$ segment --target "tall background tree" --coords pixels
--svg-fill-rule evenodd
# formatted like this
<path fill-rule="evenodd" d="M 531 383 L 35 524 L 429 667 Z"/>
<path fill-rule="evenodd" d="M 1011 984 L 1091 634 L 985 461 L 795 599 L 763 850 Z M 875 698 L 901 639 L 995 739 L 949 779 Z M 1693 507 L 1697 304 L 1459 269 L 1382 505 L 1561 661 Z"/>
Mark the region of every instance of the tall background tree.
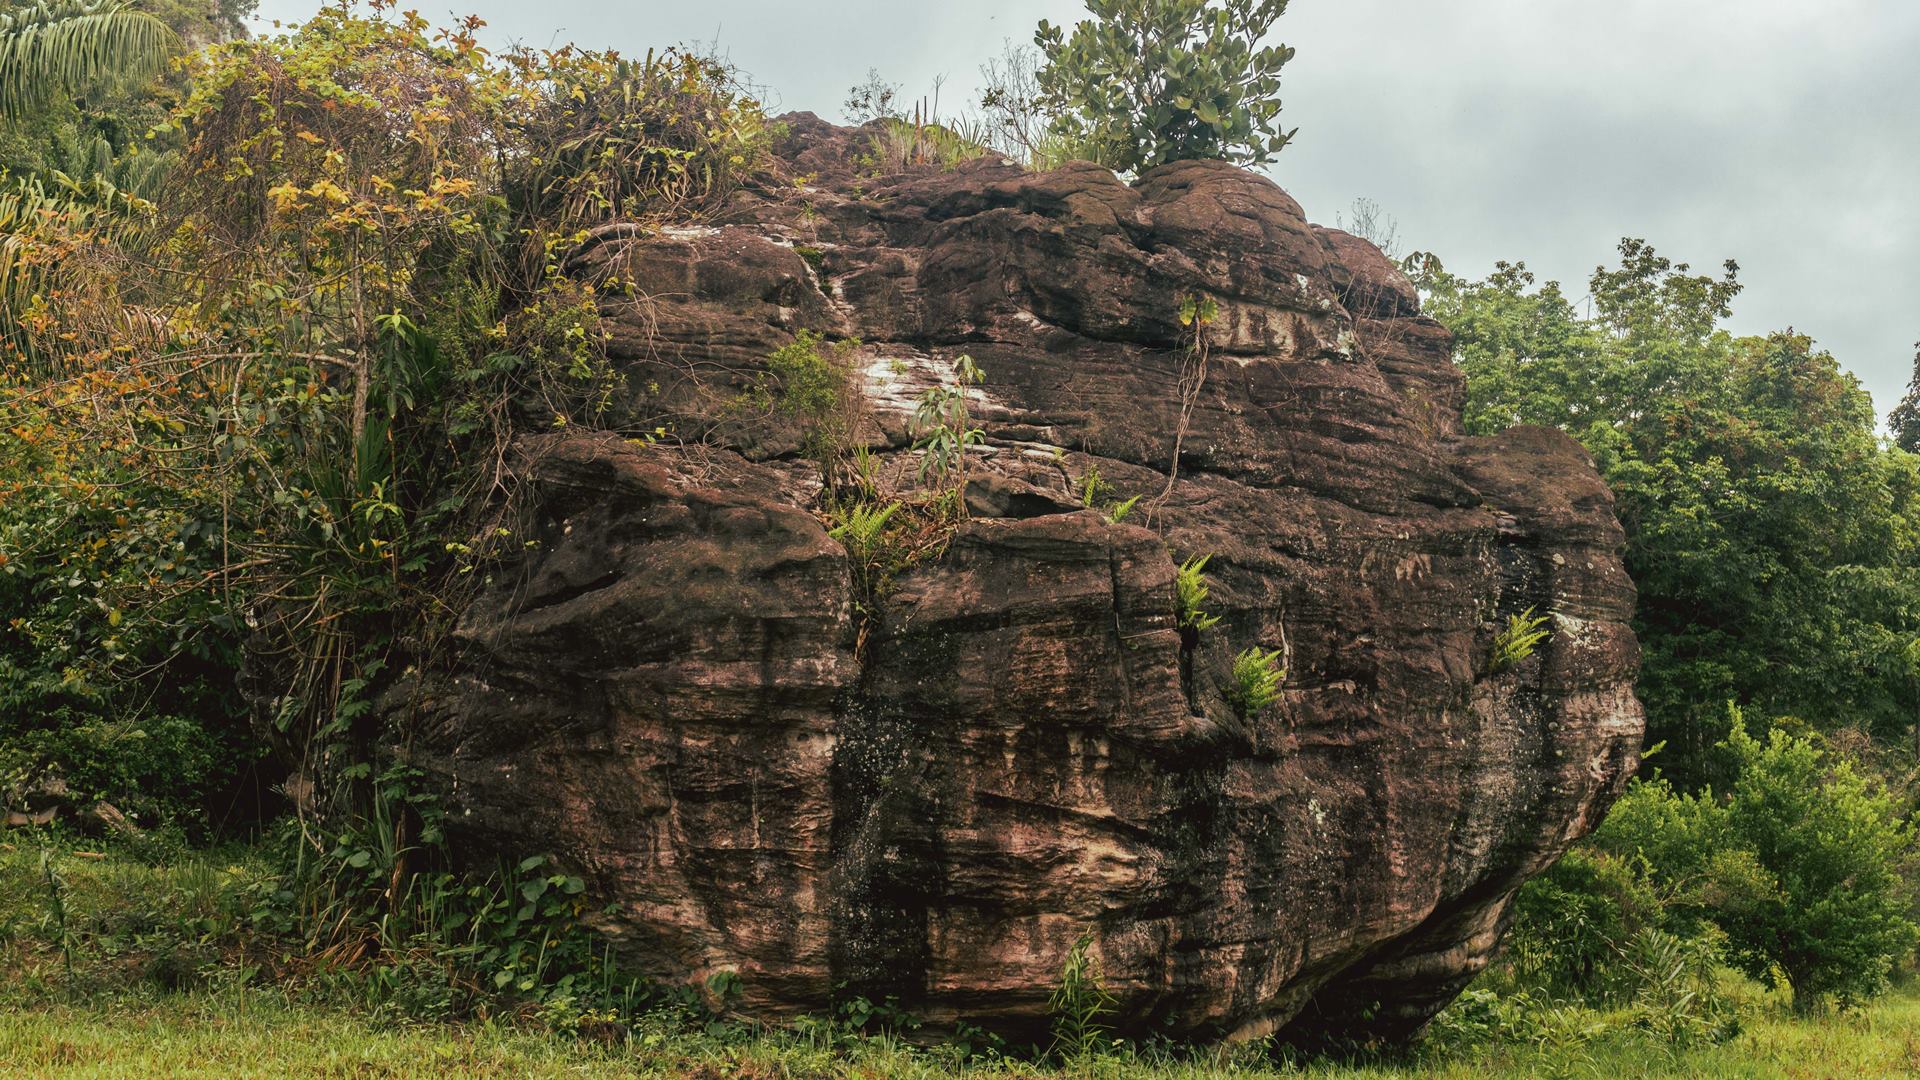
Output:
<path fill-rule="evenodd" d="M 1916 352 L 1913 378 L 1903 399 L 1889 414 L 1888 424 L 1896 445 L 1909 452 L 1920 453 L 1920 344 L 1916 344 Z"/>
<path fill-rule="evenodd" d="M 1592 315 L 1583 316 L 1555 283 L 1538 284 L 1523 264 L 1501 264 L 1483 281 L 1464 281 L 1426 255 L 1408 260 L 1435 316 L 1458 334 L 1457 357 L 1468 377 L 1467 429 L 1486 434 L 1519 422 L 1561 427 L 1585 444 L 1614 490 L 1628 538 L 1627 565 L 1641 592 L 1636 625 L 1646 656 L 1639 692 L 1649 710 L 1649 739 L 1670 744 L 1659 764 L 1685 788 L 1723 777 L 1727 763 L 1717 745 L 1727 701 L 1739 703 L 1756 723 L 1804 723 L 1822 731 L 1857 725 L 1885 743 L 1905 745 L 1920 706 L 1920 458 L 1881 443 L 1869 395 L 1828 354 L 1791 330 L 1764 337 L 1735 337 L 1721 326 L 1739 289 L 1733 262 L 1718 275 L 1696 274 L 1637 240 L 1626 240 L 1618 267 L 1597 269 L 1589 283 Z"/>

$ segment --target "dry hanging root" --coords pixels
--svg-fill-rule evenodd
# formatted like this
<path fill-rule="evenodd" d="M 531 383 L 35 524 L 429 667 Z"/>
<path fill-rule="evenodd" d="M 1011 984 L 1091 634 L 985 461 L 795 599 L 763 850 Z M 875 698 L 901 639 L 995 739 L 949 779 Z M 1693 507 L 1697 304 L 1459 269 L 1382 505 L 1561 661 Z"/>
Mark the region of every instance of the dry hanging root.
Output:
<path fill-rule="evenodd" d="M 1208 373 L 1209 349 L 1205 329 L 1218 315 L 1218 307 L 1213 298 L 1191 293 L 1182 302 L 1179 318 L 1182 326 L 1190 328 L 1193 336 L 1187 354 L 1182 363 L 1179 390 L 1180 407 L 1167 482 L 1162 492 L 1153 501 L 1146 516 L 1149 522 L 1173 493 L 1177 480 L 1180 457 L 1193 410 Z"/>

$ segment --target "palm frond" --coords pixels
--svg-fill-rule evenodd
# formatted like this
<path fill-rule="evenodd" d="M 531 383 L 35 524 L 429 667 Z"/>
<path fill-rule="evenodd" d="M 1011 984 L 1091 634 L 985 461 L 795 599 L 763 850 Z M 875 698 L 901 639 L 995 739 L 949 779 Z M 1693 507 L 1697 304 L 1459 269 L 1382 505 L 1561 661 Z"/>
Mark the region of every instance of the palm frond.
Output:
<path fill-rule="evenodd" d="M 0 118 L 16 117 L 58 93 L 74 93 L 103 78 L 124 76 L 145 77 L 159 71 L 176 43 L 171 28 L 155 16 L 97 0 L 53 0 L 0 13 Z"/>
<path fill-rule="evenodd" d="M 37 180 L 16 180 L 0 185 L 0 370 L 25 361 L 28 374 L 47 375 L 58 364 L 57 356 L 110 332 L 123 336 L 125 328 L 116 320 L 112 327 L 59 317 L 76 311 L 101 310 L 101 298 L 113 294 L 118 284 L 108 269 L 114 261 L 114 253 L 140 242 L 153 205 L 121 190 L 102 177 L 67 181 L 51 189 Z M 39 325 L 47 313 L 55 316 L 55 325 Z M 91 297 L 87 304 L 77 300 L 82 291 Z"/>

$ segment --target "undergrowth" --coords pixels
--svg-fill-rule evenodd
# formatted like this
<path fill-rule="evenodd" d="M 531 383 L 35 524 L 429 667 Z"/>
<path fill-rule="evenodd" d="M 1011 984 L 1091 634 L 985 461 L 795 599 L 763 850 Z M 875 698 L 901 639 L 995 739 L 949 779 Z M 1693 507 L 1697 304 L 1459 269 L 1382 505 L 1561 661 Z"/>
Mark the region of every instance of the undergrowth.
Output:
<path fill-rule="evenodd" d="M 1041 1047 L 1009 1045 L 975 1028 L 933 1033 L 898 1002 L 847 998 L 834 1013 L 771 1029 L 728 1017 L 724 1002 L 743 988 L 736 978 L 701 987 L 660 988 L 621 979 L 610 964 L 590 968 L 573 876 L 543 857 L 513 862 L 477 879 L 423 872 L 386 926 L 354 922 L 352 934 L 334 934 L 327 896 L 382 887 L 393 852 L 365 832 L 332 837 L 299 872 L 290 872 L 289 838 L 202 852 L 91 847 L 77 837 L 16 829 L 0 841 L 0 968 L 10 976 L 0 1007 L 0 1073 L 30 1075 L 306 1074 L 347 1059 L 383 1076 L 1049 1076 L 1136 1078 L 1271 1076 L 1486 1078 L 1609 1075 L 1642 1077 L 1900 1076 L 1920 1071 L 1920 999 L 1910 988 L 1862 1009 L 1796 1016 L 1785 999 L 1677 944 L 1650 941 L 1616 1003 L 1591 1005 L 1519 985 L 1502 965 L 1443 1012 L 1413 1051 L 1358 1047 L 1345 1059 L 1305 1059 L 1261 1040 L 1218 1049 L 1114 1039 L 1111 1006 L 1091 938 L 1082 937 L 1065 961 L 1054 997 L 1054 1044 Z M 306 934 L 320 941 L 367 941 L 369 953 L 309 949 Z M 1700 979 L 1711 976 L 1713 1005 L 1700 1005 Z M 49 865 L 58 883 L 58 907 L 46 879 Z"/>

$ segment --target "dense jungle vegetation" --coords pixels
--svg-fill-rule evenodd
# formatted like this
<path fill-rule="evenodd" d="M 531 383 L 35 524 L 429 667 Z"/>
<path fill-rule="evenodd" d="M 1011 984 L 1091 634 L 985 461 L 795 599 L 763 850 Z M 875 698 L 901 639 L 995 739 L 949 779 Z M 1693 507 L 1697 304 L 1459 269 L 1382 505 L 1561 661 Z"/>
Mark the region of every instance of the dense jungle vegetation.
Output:
<path fill-rule="evenodd" d="M 632 431 L 595 305 L 625 283 L 577 280 L 568 253 L 607 222 L 697 220 L 743 184 L 767 181 L 776 126 L 728 64 L 703 51 L 488 50 L 476 19 L 443 28 L 383 4 L 330 6 L 280 37 L 248 39 L 244 1 L 0 3 L 0 813 L 0 1070 L 16 1075 L 897 1075 L 1515 1075 L 1920 1075 L 1920 1009 L 1912 989 L 1920 912 L 1920 369 L 1885 438 L 1860 384 L 1803 334 L 1732 335 L 1738 266 L 1700 275 L 1633 238 L 1588 282 L 1589 310 L 1515 261 L 1472 281 L 1427 252 L 1403 259 L 1431 314 L 1456 332 L 1472 434 L 1526 422 L 1563 428 L 1587 448 L 1616 494 L 1637 586 L 1650 745 L 1644 770 L 1600 830 L 1523 891 L 1505 957 L 1407 1052 L 1366 1046 L 1314 1061 L 1265 1044 L 1204 1051 L 1113 1040 L 1102 1026 L 1098 986 L 1064 982 L 1054 1045 L 1012 1048 L 974 1031 L 918 1048 L 914 1019 L 892 1002 L 846 1001 L 837 1014 L 768 1032 L 729 1016 L 732 985 L 662 986 L 617 968 L 582 929 L 581 883 L 538 852 L 516 852 L 492 874 L 455 874 L 439 849 L 439 810 L 374 718 L 371 698 L 400 665 L 432 653 L 474 582 L 515 550 L 504 448 L 519 433 L 570 425 Z M 1194 156 L 1261 165 L 1286 149 L 1277 88 L 1291 49 L 1262 45 L 1285 0 L 1088 0 L 1091 18 L 989 62 L 986 97 L 961 117 L 910 116 L 878 73 L 851 93 L 848 118 L 874 121 L 876 163 L 933 165 L 996 151 L 1035 168 L 1086 158 L 1126 173 Z M 933 405 L 929 451 L 968 438 Z M 1272 691 L 1273 658 L 1252 658 L 1250 687 Z"/>

